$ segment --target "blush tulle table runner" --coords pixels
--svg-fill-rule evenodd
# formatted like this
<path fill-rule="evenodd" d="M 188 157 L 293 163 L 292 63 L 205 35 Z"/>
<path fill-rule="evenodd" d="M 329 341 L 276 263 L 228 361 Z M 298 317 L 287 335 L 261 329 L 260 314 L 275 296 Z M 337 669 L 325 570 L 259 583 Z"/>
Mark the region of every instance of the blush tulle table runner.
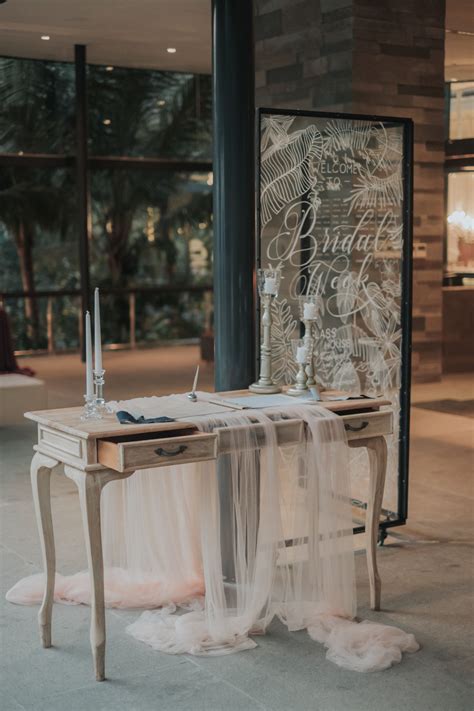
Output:
<path fill-rule="evenodd" d="M 102 493 L 102 530 L 105 572 L 105 600 L 108 607 L 145 609 L 126 631 L 153 648 L 171 654 L 222 655 L 256 647 L 254 635 L 263 633 L 276 616 L 291 630 L 307 629 L 310 636 L 327 647 L 327 658 L 344 668 L 362 672 L 385 669 L 400 661 L 403 653 L 420 649 L 413 635 L 390 626 L 370 622 L 356 623 L 356 599 L 349 468 L 345 431 L 340 417 L 317 405 L 295 405 L 279 408 L 235 412 L 225 407 L 214 413 L 197 416 L 194 421 L 202 432 L 228 426 L 231 440 L 230 452 L 213 461 L 137 471 L 132 477 L 107 484 Z M 78 572 L 74 576 L 56 576 L 55 601 L 70 604 L 90 603 L 88 572 Z M 44 580 L 42 574 L 22 579 L 6 594 L 9 601 L 19 604 L 41 603 Z M 283 417 L 305 421 L 305 441 L 283 448 L 278 446 L 275 423 Z M 125 410 L 151 417 L 166 413 L 157 398 L 141 398 L 112 404 L 116 410 Z M 227 510 L 222 512 L 219 494 L 224 469 L 229 493 Z M 223 573 L 223 547 L 226 552 L 232 575 Z M 261 425 L 258 443 L 253 426 L 257 422 Z"/>

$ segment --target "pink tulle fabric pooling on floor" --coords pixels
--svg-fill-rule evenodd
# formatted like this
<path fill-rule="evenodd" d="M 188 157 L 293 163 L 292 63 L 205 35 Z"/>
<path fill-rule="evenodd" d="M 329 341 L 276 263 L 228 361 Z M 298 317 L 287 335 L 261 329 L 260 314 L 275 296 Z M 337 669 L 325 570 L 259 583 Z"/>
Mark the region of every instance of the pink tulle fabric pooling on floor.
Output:
<path fill-rule="evenodd" d="M 133 575 L 128 571 L 115 568 L 105 568 L 104 580 L 105 605 L 109 608 L 124 609 L 152 609 L 173 603 L 180 604 L 204 595 L 204 583 L 202 579 L 182 580 L 172 582 L 168 580 L 166 582 L 158 581 L 150 575 Z M 83 604 L 89 605 L 91 598 L 89 576 L 88 571 L 82 571 L 70 576 L 64 576 L 57 573 L 55 579 L 54 602 L 73 605 Z M 41 604 L 43 598 L 45 578 L 43 573 L 22 578 L 7 592 L 6 599 L 10 602 L 21 605 Z"/>

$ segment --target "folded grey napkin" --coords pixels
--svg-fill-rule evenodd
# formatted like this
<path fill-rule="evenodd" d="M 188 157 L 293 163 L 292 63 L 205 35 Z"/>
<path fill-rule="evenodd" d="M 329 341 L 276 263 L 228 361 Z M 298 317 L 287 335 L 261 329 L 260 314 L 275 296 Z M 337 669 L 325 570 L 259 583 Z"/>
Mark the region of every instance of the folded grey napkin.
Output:
<path fill-rule="evenodd" d="M 137 418 L 130 413 L 123 410 L 121 410 L 116 412 L 117 419 L 119 420 L 120 424 L 147 424 L 169 422 L 174 422 L 176 419 L 164 416 L 153 418 L 146 418 L 142 415 Z"/>

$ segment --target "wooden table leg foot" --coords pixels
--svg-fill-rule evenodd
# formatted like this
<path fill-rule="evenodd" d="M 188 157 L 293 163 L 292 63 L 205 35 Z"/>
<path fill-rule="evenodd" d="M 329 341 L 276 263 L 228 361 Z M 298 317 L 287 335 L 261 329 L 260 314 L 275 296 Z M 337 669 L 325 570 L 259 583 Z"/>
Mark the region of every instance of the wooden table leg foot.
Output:
<path fill-rule="evenodd" d="M 49 648 L 52 646 L 51 629 L 51 624 L 41 624 L 40 622 L 39 626 L 40 632 L 40 636 L 43 648 Z"/>
<path fill-rule="evenodd" d="M 94 665 L 96 681 L 105 681 L 105 639 L 104 642 L 98 646 L 93 649 L 93 653 Z"/>

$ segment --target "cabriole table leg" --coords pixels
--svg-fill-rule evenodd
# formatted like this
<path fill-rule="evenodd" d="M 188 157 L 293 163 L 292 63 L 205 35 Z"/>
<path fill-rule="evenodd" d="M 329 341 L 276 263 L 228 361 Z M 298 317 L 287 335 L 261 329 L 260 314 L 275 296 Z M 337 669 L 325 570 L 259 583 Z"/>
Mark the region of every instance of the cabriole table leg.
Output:
<path fill-rule="evenodd" d="M 38 615 L 38 620 L 42 645 L 46 648 L 51 647 L 51 631 L 52 609 L 54 597 L 55 573 L 55 551 L 54 536 L 51 510 L 50 481 L 52 469 L 56 467 L 59 462 L 37 452 L 32 459 L 30 471 L 33 498 L 41 546 L 45 579 L 45 585 L 42 603 Z"/>
<path fill-rule="evenodd" d="M 351 447 L 363 447 L 367 448 L 369 459 L 369 488 L 366 521 L 367 557 L 370 591 L 370 605 L 372 610 L 380 610 L 381 596 L 381 581 L 377 564 L 377 543 L 386 475 L 387 457 L 387 446 L 385 437 L 380 436 L 370 438 L 351 441 L 349 443 Z"/>
<path fill-rule="evenodd" d="M 120 474 L 111 470 L 104 470 L 89 472 L 82 471 L 66 465 L 65 474 L 75 482 L 78 487 L 89 571 L 91 594 L 91 614 L 90 637 L 96 680 L 102 682 L 105 678 L 105 648 L 106 640 L 104 590 L 104 575 L 101 530 L 100 499 L 102 489 L 109 481 L 126 478 L 130 474 Z"/>

